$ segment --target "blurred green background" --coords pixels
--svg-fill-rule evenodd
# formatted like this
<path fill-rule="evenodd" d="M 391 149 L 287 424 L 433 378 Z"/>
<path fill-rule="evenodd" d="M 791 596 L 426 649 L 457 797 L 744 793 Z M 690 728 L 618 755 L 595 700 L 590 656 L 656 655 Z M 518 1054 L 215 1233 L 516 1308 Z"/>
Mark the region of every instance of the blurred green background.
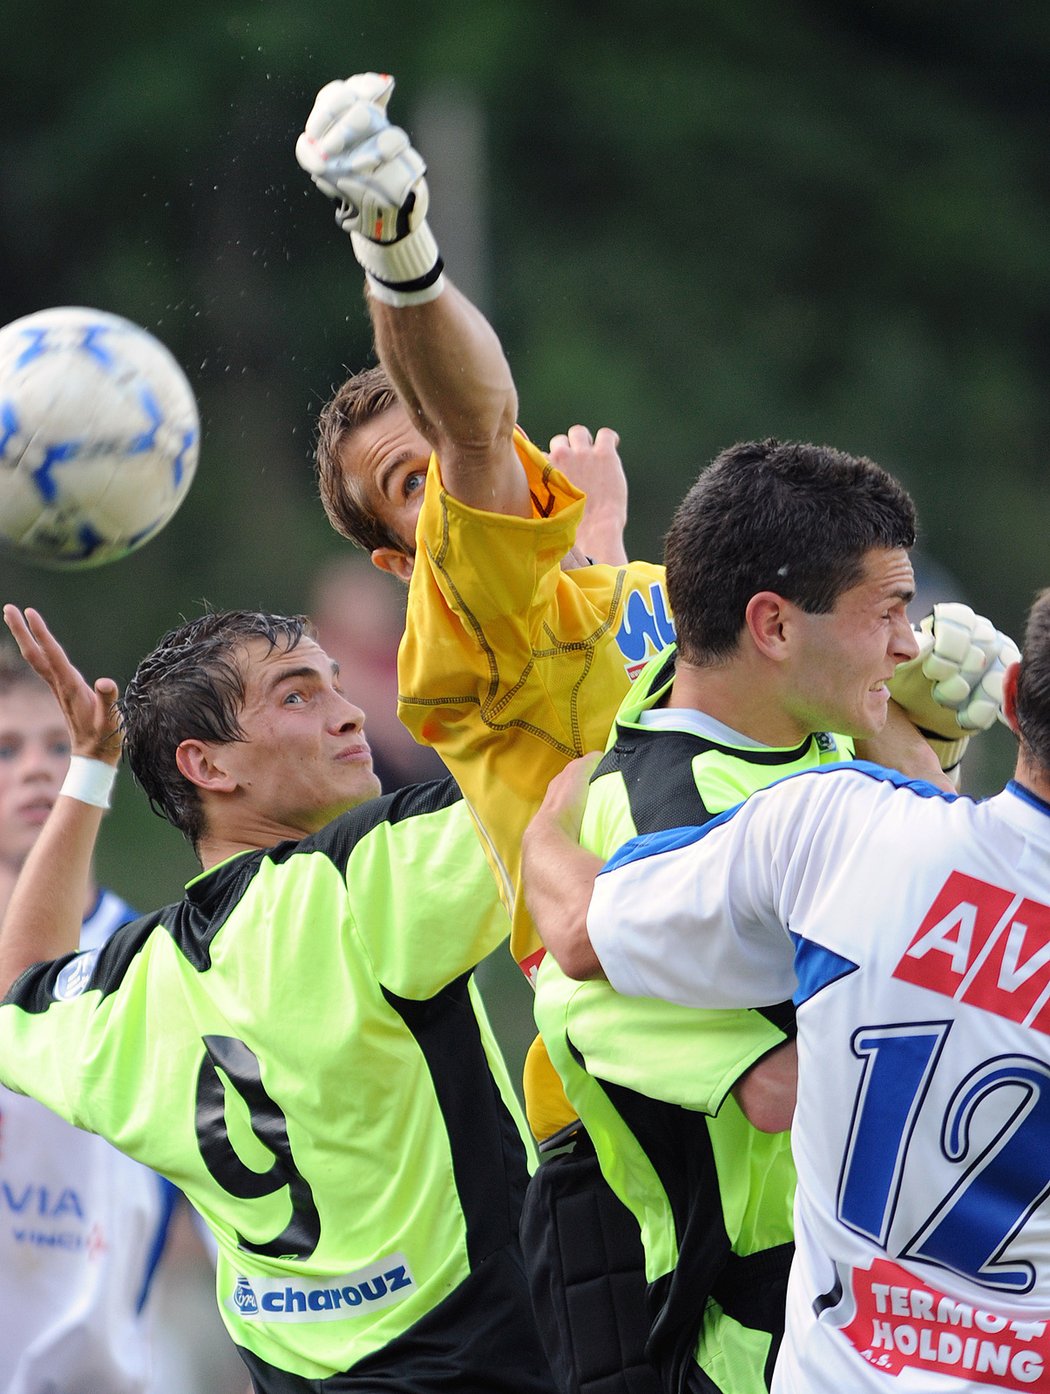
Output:
<path fill-rule="evenodd" d="M 315 495 L 310 455 L 315 412 L 346 371 L 371 361 L 360 274 L 327 204 L 298 170 L 292 149 L 318 86 L 370 67 L 396 74 L 392 116 L 409 129 L 430 163 L 434 222 L 451 276 L 483 304 L 501 335 L 518 385 L 523 427 L 540 442 L 576 421 L 618 428 L 631 486 L 630 551 L 655 558 L 673 506 L 701 466 L 732 440 L 770 435 L 824 441 L 874 457 L 908 483 L 920 507 L 923 558 L 951 572 L 960 595 L 1017 635 L 1032 594 L 1050 580 L 1047 469 L 1050 257 L 1048 155 L 1050 9 L 1032 0 L 1002 6 L 962 1 L 691 0 L 443 0 L 263 0 L 253 4 L 6 0 L 0 174 L 0 323 L 49 304 L 82 304 L 123 314 L 157 332 L 185 366 L 203 407 L 202 461 L 190 497 L 165 533 L 134 557 L 102 570 L 57 575 L 0 556 L 0 599 L 41 606 L 84 670 L 123 678 L 166 628 L 210 604 L 302 610 L 318 565 L 346 547 L 328 528 Z M 144 908 L 174 897 L 195 866 L 188 851 L 125 784 L 103 842 L 102 875 Z M 983 739 L 976 782 L 992 788 L 1009 769 L 1012 741 L 1000 730 Z"/>

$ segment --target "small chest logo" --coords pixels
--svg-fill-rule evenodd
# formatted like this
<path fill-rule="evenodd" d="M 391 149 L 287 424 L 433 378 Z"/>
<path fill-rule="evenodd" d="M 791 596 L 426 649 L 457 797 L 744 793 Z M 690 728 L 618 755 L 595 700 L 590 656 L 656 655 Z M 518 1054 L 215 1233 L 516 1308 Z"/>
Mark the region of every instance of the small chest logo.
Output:
<path fill-rule="evenodd" d="M 257 1298 L 251 1284 L 246 1277 L 240 1276 L 237 1281 L 233 1296 L 233 1305 L 242 1316 L 257 1316 L 259 1310 Z"/>
<path fill-rule="evenodd" d="M 56 1000 L 69 1000 L 82 994 L 88 985 L 96 962 L 101 950 L 97 948 L 76 955 L 61 969 L 56 979 L 53 994 Z"/>
<path fill-rule="evenodd" d="M 616 634 L 616 642 L 626 662 L 626 669 L 633 681 L 652 657 L 674 641 L 675 633 L 673 623 L 668 614 L 663 587 L 655 581 L 647 588 L 632 591 L 627 597 L 622 610 L 621 622 Z"/>

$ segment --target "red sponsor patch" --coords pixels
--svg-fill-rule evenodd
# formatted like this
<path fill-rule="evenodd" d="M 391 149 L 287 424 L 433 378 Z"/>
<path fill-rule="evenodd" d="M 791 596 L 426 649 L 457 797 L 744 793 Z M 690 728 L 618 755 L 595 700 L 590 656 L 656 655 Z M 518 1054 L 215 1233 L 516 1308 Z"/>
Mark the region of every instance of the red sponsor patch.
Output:
<path fill-rule="evenodd" d="M 1050 1338 L 1045 1320 L 1016 1320 L 951 1298 L 888 1260 L 876 1259 L 869 1270 L 853 1270 L 851 1284 L 856 1308 L 854 1317 L 841 1331 L 865 1361 L 895 1377 L 904 1370 L 922 1370 L 950 1376 L 965 1382 L 1014 1390 L 1050 1391 Z"/>
<path fill-rule="evenodd" d="M 545 947 L 541 947 L 519 960 L 519 966 L 534 989 L 536 985 L 536 980 L 540 964 L 546 953 Z"/>
<path fill-rule="evenodd" d="M 893 976 L 1050 1034 L 1050 907 L 956 871 L 945 882 L 895 969 Z"/>

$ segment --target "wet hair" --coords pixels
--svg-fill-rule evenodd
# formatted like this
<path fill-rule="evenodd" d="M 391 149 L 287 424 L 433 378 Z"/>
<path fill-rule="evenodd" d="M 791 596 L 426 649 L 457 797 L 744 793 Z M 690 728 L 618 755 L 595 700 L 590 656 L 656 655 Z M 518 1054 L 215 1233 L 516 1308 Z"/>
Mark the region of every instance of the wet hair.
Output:
<path fill-rule="evenodd" d="M 315 468 L 319 492 L 329 522 L 337 532 L 369 553 L 379 548 L 391 548 L 406 553 L 405 544 L 379 517 L 370 504 L 361 482 L 351 477 L 343 467 L 342 456 L 347 442 L 355 431 L 385 412 L 401 404 L 385 370 L 379 366 L 353 374 L 320 412 L 315 450 Z"/>
<path fill-rule="evenodd" d="M 697 664 L 728 659 L 739 641 L 751 596 L 769 590 L 812 613 L 828 613 L 841 594 L 861 579 L 866 555 L 872 548 L 910 548 L 916 540 L 915 505 L 901 484 L 874 462 L 826 446 L 769 440 L 736 444 L 723 452 L 703 471 L 678 508 L 664 542 L 668 591 L 682 657 Z"/>
<path fill-rule="evenodd" d="M 169 632 L 141 662 L 117 703 L 124 734 L 124 754 L 135 779 L 146 794 L 153 810 L 182 832 L 196 849 L 206 826 L 198 789 L 182 775 L 175 762 L 178 745 L 188 739 L 225 743 L 246 739 L 239 720 L 246 694 L 245 648 L 251 640 L 262 639 L 272 648 L 294 649 L 310 628 L 304 616 L 288 617 L 253 611 L 225 611 L 206 614 Z"/>
<path fill-rule="evenodd" d="M 1016 717 L 1024 753 L 1033 765 L 1050 776 L 1050 587 L 1038 594 L 1028 615 L 1016 694 Z"/>

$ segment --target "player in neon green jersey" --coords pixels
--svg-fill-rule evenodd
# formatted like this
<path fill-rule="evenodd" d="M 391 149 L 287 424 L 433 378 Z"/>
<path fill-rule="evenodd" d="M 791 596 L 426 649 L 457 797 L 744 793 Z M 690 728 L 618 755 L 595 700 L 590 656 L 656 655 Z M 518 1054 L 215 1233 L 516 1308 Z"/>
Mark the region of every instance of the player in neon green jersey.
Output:
<path fill-rule="evenodd" d="M 527 1175 L 524 1125 L 472 984 L 471 970 L 507 933 L 507 922 L 458 789 L 447 779 L 379 798 L 360 710 L 343 694 L 334 665 L 296 619 L 242 612 L 207 615 L 172 632 L 141 664 L 120 701 L 120 731 L 112 719 L 115 683 L 86 684 L 35 611 L 3 613 L 25 656 L 50 683 L 65 713 L 74 754 L 69 777 L 15 888 L 0 939 L 0 1076 L 176 1182 L 209 1225 L 218 1245 L 217 1289 L 224 1320 L 262 1394 L 387 1389 L 470 1389 L 545 1394 L 550 1388 L 521 1270 L 516 1218 Z M 203 868 L 179 902 L 134 921 L 91 955 L 75 955 L 83 877 L 123 738 L 132 770 L 156 808 L 192 841 Z"/>
<path fill-rule="evenodd" d="M 888 718 L 888 679 L 919 647 L 905 613 L 915 587 L 908 552 L 914 538 L 914 508 L 903 487 L 873 463 L 827 448 L 766 441 L 728 449 L 703 473 L 680 507 L 666 540 L 667 577 L 680 635 L 679 649 L 654 660 L 623 702 L 588 798 L 584 845 L 606 856 L 635 833 L 705 821 L 783 774 L 852 757 L 852 738 L 878 738 Z M 548 953 L 538 974 L 536 1016 L 554 1061 L 595 1145 L 603 1173 L 639 1222 L 646 1255 L 651 1356 L 669 1390 L 756 1394 L 764 1388 L 782 1332 L 795 1177 L 786 1130 L 791 1115 L 777 1097 L 793 1059 L 791 1005 L 767 1012 L 702 1012 L 618 994 L 605 982 L 573 983 Z M 925 758 L 931 776 L 941 772 L 930 748 L 909 724 L 900 723 L 913 745 L 896 756 L 901 765 Z"/>

